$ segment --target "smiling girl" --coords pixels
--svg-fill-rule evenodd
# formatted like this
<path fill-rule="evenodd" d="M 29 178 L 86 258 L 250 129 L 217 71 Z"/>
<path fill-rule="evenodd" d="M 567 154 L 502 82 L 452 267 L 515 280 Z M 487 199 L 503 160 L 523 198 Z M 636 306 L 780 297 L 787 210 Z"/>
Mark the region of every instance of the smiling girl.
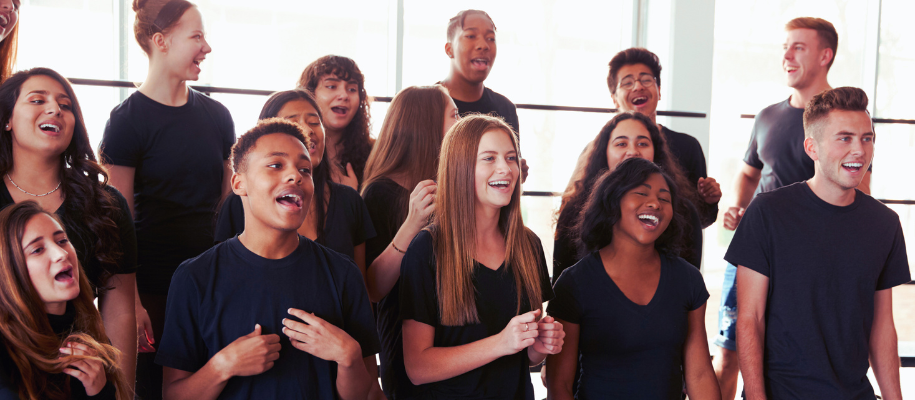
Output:
<path fill-rule="evenodd" d="M 114 399 L 125 400 L 132 398 L 128 384 L 117 364 L 120 351 L 110 345 L 99 313 L 94 306 L 91 286 L 77 259 L 77 254 L 60 220 L 31 200 L 8 207 L 0 213 L 0 321 L 0 335 L 3 345 L 0 349 L 0 398 L 63 399 Z"/>
<path fill-rule="evenodd" d="M 612 172 L 606 171 L 597 181 L 575 225 L 588 256 L 561 274 L 554 288 L 557 297 L 550 302 L 548 310 L 566 329 L 565 345 L 561 352 L 547 358 L 547 385 L 551 399 L 627 399 L 638 398 L 678 400 L 682 398 L 683 376 L 690 399 L 720 399 L 717 380 L 712 370 L 704 323 L 706 301 L 709 296 L 698 270 L 676 255 L 683 222 L 674 210 L 680 199 L 674 181 L 655 164 L 642 158 L 630 158 L 620 163 Z M 577 392 L 573 389 L 579 359 L 581 366 Z"/>
<path fill-rule="evenodd" d="M 434 222 L 414 238 L 403 259 L 400 292 L 405 367 L 409 379 L 418 386 L 422 398 L 467 398 L 534 399 L 528 366 L 541 363 L 546 355 L 557 353 L 562 349 L 563 327 L 549 318 L 541 318 L 542 302 L 552 298 L 542 247 L 538 239 L 522 222 L 520 205 L 521 187 L 517 140 L 510 127 L 502 119 L 474 114 L 458 122 L 444 138 L 439 166 Z"/>
<path fill-rule="evenodd" d="M 19 14 L 20 0 L 0 0 L 0 43 L 0 74 L 0 84 L 12 74 L 16 59 L 18 44 L 18 19 Z"/>
<path fill-rule="evenodd" d="M 229 112 L 222 104 L 188 87 L 186 83 L 198 79 L 203 61 L 211 50 L 206 40 L 202 17 L 196 6 L 185 0 L 135 0 L 132 6 L 137 13 L 134 29 L 137 42 L 149 58 L 149 73 L 140 88 L 112 111 L 100 147 L 101 157 L 110 169 L 111 184 L 123 192 L 136 218 L 138 260 L 142 264 L 137 281 L 139 297 L 145 309 L 137 302 L 137 323 L 141 332 L 139 342 L 140 352 L 150 352 L 161 333 L 167 292 L 172 275 L 182 261 L 196 256 L 212 246 L 216 210 L 221 199 L 228 191 L 230 174 L 228 158 L 235 139 L 234 126 Z M 138 361 L 138 392 L 145 398 L 161 397 L 161 368 L 154 365 L 152 355 L 141 354 Z"/>

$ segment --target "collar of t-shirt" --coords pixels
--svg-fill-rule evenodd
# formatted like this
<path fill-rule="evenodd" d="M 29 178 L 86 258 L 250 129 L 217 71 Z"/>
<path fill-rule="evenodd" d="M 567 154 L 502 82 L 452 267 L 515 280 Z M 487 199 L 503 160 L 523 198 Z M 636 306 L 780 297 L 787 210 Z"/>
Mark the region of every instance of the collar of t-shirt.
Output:
<path fill-rule="evenodd" d="M 225 242 L 232 254 L 238 257 L 244 262 L 256 267 L 274 269 L 285 268 L 300 265 L 299 261 L 306 251 L 305 247 L 308 239 L 299 235 L 299 242 L 298 246 L 292 253 L 285 257 L 280 259 L 270 259 L 259 256 L 244 246 L 238 238 L 238 236 L 230 239 Z"/>
<path fill-rule="evenodd" d="M 839 206 L 831 204 L 822 199 L 813 192 L 807 181 L 799 182 L 798 185 L 802 186 L 802 190 L 808 199 L 819 207 L 828 212 L 833 213 L 846 213 L 854 211 L 860 204 L 864 195 L 864 194 L 856 189 L 854 189 L 856 193 L 853 203 L 846 206 Z"/>

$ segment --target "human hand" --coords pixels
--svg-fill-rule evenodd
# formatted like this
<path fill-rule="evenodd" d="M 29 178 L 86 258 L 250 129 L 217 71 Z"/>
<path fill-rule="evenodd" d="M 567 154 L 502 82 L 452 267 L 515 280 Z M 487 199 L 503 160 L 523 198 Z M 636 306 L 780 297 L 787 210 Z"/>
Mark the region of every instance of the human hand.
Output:
<path fill-rule="evenodd" d="M 719 183 L 713 178 L 709 177 L 710 178 L 701 178 L 698 180 L 697 189 L 699 194 L 706 203 L 711 204 L 717 203 L 721 199 L 722 195 Z"/>
<path fill-rule="evenodd" d="M 138 337 L 138 353 L 148 353 L 155 352 L 155 348 L 151 345 L 155 343 L 154 338 L 154 333 L 150 318 L 145 308 L 138 304 L 135 310 L 136 321 Z"/>
<path fill-rule="evenodd" d="M 434 202 L 437 189 L 437 183 L 431 179 L 419 182 L 410 196 L 408 213 L 404 224 L 414 228 L 417 232 L 423 228 L 428 222 L 430 217 L 434 210 Z"/>
<path fill-rule="evenodd" d="M 238 376 L 251 376 L 260 374 L 272 368 L 275 360 L 279 359 L 279 352 L 281 348 L 279 334 L 262 335 L 262 326 L 256 323 L 254 331 L 237 339 L 216 354 L 219 359 L 219 368 L 227 378 Z"/>
<path fill-rule="evenodd" d="M 564 340 L 565 333 L 562 324 L 558 322 L 552 317 L 549 316 L 542 319 L 538 322 L 538 335 L 533 346 L 534 351 L 544 354 L 557 354 L 561 351 Z"/>
<path fill-rule="evenodd" d="M 730 207 L 725 213 L 723 223 L 724 228 L 732 231 L 736 229 L 745 212 L 746 209 L 741 207 Z"/>
<path fill-rule="evenodd" d="M 83 385 L 88 396 L 95 396 L 103 389 L 107 382 L 106 369 L 103 363 L 100 359 L 75 359 L 67 364 L 63 372 L 79 380 Z M 59 350 L 61 354 L 86 356 L 93 357 L 97 355 L 89 347 L 81 343 L 67 342 L 64 347 Z"/>
<path fill-rule="evenodd" d="M 349 367 L 355 363 L 362 362 L 361 347 L 351 336 L 341 329 L 310 313 L 291 307 L 287 312 L 305 322 L 300 322 L 290 319 L 283 319 L 283 333 L 287 335 L 295 348 L 327 361 L 333 361 L 343 367 Z"/>
<path fill-rule="evenodd" d="M 347 163 L 346 167 L 346 171 L 342 171 L 339 166 L 338 166 L 333 163 L 331 165 L 331 176 L 332 180 L 336 183 L 345 185 L 357 190 L 359 184 L 358 179 L 351 164 Z"/>
<path fill-rule="evenodd" d="M 521 177 L 522 183 L 526 182 L 526 180 L 529 174 L 529 167 L 525 159 L 521 158 L 523 159 L 520 159 L 520 165 Z"/>
<path fill-rule="evenodd" d="M 542 310 L 537 309 L 517 316 L 511 319 L 503 331 L 499 333 L 500 337 L 500 347 L 505 355 L 509 355 L 514 354 L 534 344 L 539 335 L 538 330 L 538 320 Z"/>

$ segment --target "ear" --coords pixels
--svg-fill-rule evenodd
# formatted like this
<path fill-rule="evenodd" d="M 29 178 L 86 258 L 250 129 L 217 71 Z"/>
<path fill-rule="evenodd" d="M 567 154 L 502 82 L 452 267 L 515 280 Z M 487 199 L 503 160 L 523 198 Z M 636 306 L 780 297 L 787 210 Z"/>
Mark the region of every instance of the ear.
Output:
<path fill-rule="evenodd" d="M 816 141 L 813 137 L 807 137 L 804 141 L 804 149 L 807 155 L 814 161 L 818 161 L 818 157 Z"/>
<path fill-rule="evenodd" d="M 160 32 L 154 34 L 150 40 L 156 49 L 163 53 L 167 53 L 168 49 L 168 43 L 166 39 L 165 35 Z"/>
<path fill-rule="evenodd" d="M 448 57 L 453 59 L 454 57 L 453 50 L 451 42 L 447 42 L 445 45 L 445 52 L 448 56 Z"/>
<path fill-rule="evenodd" d="M 615 108 L 619 109 L 620 105 L 616 97 L 616 94 L 612 94 L 611 97 Z M 617 93 L 619 92 L 618 90 Z"/>
<path fill-rule="evenodd" d="M 825 67 L 829 65 L 830 62 L 834 59 L 835 55 L 832 49 L 831 48 L 827 48 L 822 51 L 821 59 L 820 63 L 821 67 Z"/>
<path fill-rule="evenodd" d="M 232 190 L 236 195 L 243 196 L 247 196 L 246 183 L 243 174 L 236 173 L 232 174 L 231 181 L 231 186 Z"/>

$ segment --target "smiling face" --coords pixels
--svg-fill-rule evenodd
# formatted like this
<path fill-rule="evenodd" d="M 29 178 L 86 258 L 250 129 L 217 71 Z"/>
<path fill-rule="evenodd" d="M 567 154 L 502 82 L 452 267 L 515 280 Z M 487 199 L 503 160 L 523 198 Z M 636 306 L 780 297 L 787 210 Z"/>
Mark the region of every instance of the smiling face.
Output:
<path fill-rule="evenodd" d="M 827 116 L 822 129 L 812 137 L 805 139 L 805 147 L 808 153 L 815 162 L 816 174 L 822 174 L 826 181 L 838 188 L 844 190 L 852 190 L 860 184 L 873 158 L 875 134 L 872 129 L 871 119 L 866 112 L 860 111 L 833 110 Z"/>
<path fill-rule="evenodd" d="M 658 102 L 660 99 L 660 92 L 654 76 L 650 68 L 642 63 L 622 66 L 617 73 L 617 87 L 616 91 L 612 96 L 614 104 L 620 111 L 635 111 L 652 118 L 656 115 Z"/>
<path fill-rule="evenodd" d="M 50 216 L 43 213 L 39 213 L 31 218 L 26 225 L 21 244 L 31 281 L 41 299 L 45 303 L 48 313 L 61 315 L 65 312 L 66 302 L 79 296 L 79 269 L 75 251 L 62 226 Z"/>
<path fill-rule="evenodd" d="M 662 175 L 658 173 L 654 173 L 643 183 L 625 193 L 620 201 L 620 221 L 613 226 L 613 240 L 631 240 L 641 245 L 653 246 L 655 242 L 666 229 L 673 217 L 673 210 L 671 204 L 671 195 L 668 184 Z"/>
<path fill-rule="evenodd" d="M 19 1 L 7 0 L 0 0 L 0 41 L 5 40 L 13 30 L 18 23 Z"/>
<path fill-rule="evenodd" d="M 202 16 L 196 7 L 190 7 L 182 16 L 176 24 L 167 32 L 166 39 L 167 50 L 164 54 L 165 60 L 171 73 L 182 80 L 196 81 L 201 71 L 200 64 L 213 49 L 206 42 Z"/>
<path fill-rule="evenodd" d="M 49 158 L 57 156 L 63 153 L 72 140 L 75 123 L 75 117 L 71 108 L 72 101 L 62 85 L 55 79 L 45 75 L 36 75 L 26 80 L 22 85 L 8 125 L 5 129 L 12 132 L 14 154 L 23 151 L 27 153 L 36 154 Z"/>
<path fill-rule="evenodd" d="M 314 191 L 314 186 L 311 173 L 312 165 L 305 147 L 297 138 L 285 133 L 272 133 L 260 137 L 246 155 L 245 170 L 234 175 L 232 182 L 234 192 L 242 197 L 246 215 L 245 230 L 249 231 L 249 227 L 275 229 L 288 232 L 294 232 L 304 223 Z"/>
<path fill-rule="evenodd" d="M 343 130 L 348 126 L 355 116 L 360 104 L 359 91 L 359 85 L 355 80 L 347 82 L 342 80 L 333 74 L 327 74 L 320 79 L 314 91 L 316 100 L 323 114 L 325 126 L 329 129 L 338 130 Z"/>
<path fill-rule="evenodd" d="M 481 13 L 469 13 L 463 21 L 463 29 L 458 31 L 446 46 L 446 53 L 451 59 L 451 66 L 453 74 L 460 75 L 465 80 L 472 83 L 482 83 L 488 76 L 494 63 L 497 52 L 495 28 L 491 20 Z"/>
<path fill-rule="evenodd" d="M 309 153 L 313 166 L 316 167 L 320 165 L 324 156 L 325 144 L 325 136 L 323 126 L 317 110 L 306 100 L 299 99 L 290 101 L 283 105 L 276 117 L 287 119 L 299 124 L 304 130 L 309 143 L 308 148 Z"/>
<path fill-rule="evenodd" d="M 610 139 L 607 150 L 608 169 L 613 170 L 623 161 L 630 158 L 642 158 L 650 161 L 654 161 L 654 147 L 648 131 L 644 124 L 637 120 L 631 118 L 619 122 L 616 127 L 611 133 Z"/>
<path fill-rule="evenodd" d="M 782 63 L 789 87 L 800 90 L 808 87 L 816 82 L 818 78 L 827 75 L 830 56 L 826 54 L 833 51 L 822 46 L 816 30 L 810 29 L 792 29 L 787 32 L 787 39 L 783 46 L 784 54 Z"/>
<path fill-rule="evenodd" d="M 508 133 L 500 129 L 485 132 L 481 138 L 477 154 L 475 173 L 476 207 L 500 209 L 510 203 L 520 174 L 520 169 L 517 152 Z"/>

